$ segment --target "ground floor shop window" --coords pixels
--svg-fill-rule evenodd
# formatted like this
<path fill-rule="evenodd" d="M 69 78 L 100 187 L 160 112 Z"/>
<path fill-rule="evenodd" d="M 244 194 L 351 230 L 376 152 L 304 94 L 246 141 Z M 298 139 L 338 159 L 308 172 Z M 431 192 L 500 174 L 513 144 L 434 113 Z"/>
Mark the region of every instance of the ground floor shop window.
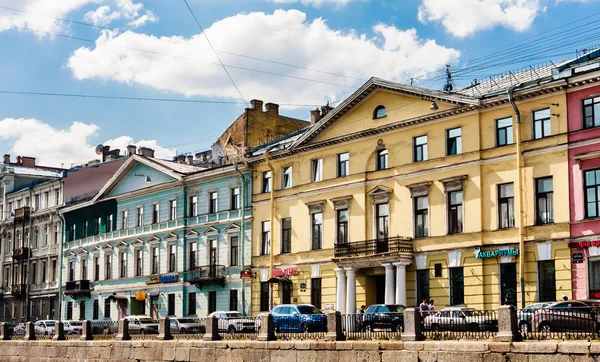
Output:
<path fill-rule="evenodd" d="M 517 298 L 517 284 L 516 263 L 504 263 L 500 265 L 500 274 L 501 292 L 500 290 L 501 303 L 504 305 L 511 305 L 516 306 Z"/>
<path fill-rule="evenodd" d="M 420 304 L 423 299 L 430 299 L 430 280 L 429 269 L 424 269 L 422 270 L 417 270 L 417 292 L 416 305 Z"/>
<path fill-rule="evenodd" d="M 104 318 L 109 319 L 111 318 L 111 303 L 109 299 L 107 297 L 104 301 Z"/>
<path fill-rule="evenodd" d="M 238 309 L 238 290 L 233 289 L 235 290 L 230 290 L 229 305 L 229 310 L 232 311 L 237 311 Z"/>
<path fill-rule="evenodd" d="M 68 320 L 72 320 L 73 318 L 73 302 L 68 302 L 67 304 L 66 319 Z"/>
<path fill-rule="evenodd" d="M 322 294 L 321 283 L 322 282 L 321 278 L 312 278 L 311 281 L 311 304 L 320 309 L 321 307 L 321 298 Z"/>
<path fill-rule="evenodd" d="M 99 302 L 97 299 L 93 301 L 93 314 L 92 319 L 94 320 L 98 320 L 99 318 Z"/>
<path fill-rule="evenodd" d="M 449 268 L 450 288 L 450 305 L 457 305 L 464 304 L 464 276 L 463 267 L 455 267 Z"/>
<path fill-rule="evenodd" d="M 216 299 L 217 294 L 216 291 L 210 291 L 208 294 L 208 312 L 209 314 L 215 311 L 216 311 L 217 297 Z"/>
<path fill-rule="evenodd" d="M 167 315 L 173 316 L 174 314 L 175 316 L 175 294 L 168 294 L 168 306 Z"/>
<path fill-rule="evenodd" d="M 79 310 L 79 320 L 85 320 L 86 309 L 86 305 L 85 301 L 80 301 Z"/>
<path fill-rule="evenodd" d="M 600 298 L 600 258 L 589 260 L 588 266 L 589 274 L 589 298 L 598 299 Z"/>
<path fill-rule="evenodd" d="M 555 263 L 552 259 L 548 261 L 538 261 L 538 289 L 539 301 L 556 301 L 556 293 L 555 270 Z"/>
<path fill-rule="evenodd" d="M 281 292 L 281 304 L 291 304 L 291 283 L 290 283 L 285 282 L 280 284 Z"/>
<path fill-rule="evenodd" d="M 261 282 L 260 285 L 260 311 L 269 311 L 269 283 L 267 282 Z"/>
<path fill-rule="evenodd" d="M 189 293 L 188 296 L 188 315 L 195 315 L 196 313 L 196 293 Z"/>

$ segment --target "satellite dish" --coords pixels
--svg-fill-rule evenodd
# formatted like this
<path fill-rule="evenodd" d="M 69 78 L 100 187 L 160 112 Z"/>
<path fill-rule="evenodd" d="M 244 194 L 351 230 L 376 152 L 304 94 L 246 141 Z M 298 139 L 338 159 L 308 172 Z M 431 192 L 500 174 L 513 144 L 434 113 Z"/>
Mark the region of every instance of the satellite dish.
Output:
<path fill-rule="evenodd" d="M 98 155 L 102 155 L 103 153 L 103 146 L 104 145 L 100 144 L 98 145 L 97 145 L 95 149 L 95 153 Z"/>
<path fill-rule="evenodd" d="M 214 162 L 218 165 L 223 165 L 224 157 L 225 159 L 225 154 L 222 148 L 219 143 L 214 143 L 211 148 L 212 158 Z"/>

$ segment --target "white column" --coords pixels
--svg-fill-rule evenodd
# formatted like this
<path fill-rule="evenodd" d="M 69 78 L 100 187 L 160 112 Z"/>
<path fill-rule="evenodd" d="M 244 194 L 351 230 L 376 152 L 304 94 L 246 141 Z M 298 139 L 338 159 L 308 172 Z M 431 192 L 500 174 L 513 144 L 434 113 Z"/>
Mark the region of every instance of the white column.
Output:
<path fill-rule="evenodd" d="M 336 272 L 337 278 L 336 302 L 336 309 L 342 314 L 346 314 L 346 279 L 345 272 L 344 268 L 335 268 L 334 271 Z"/>
<path fill-rule="evenodd" d="M 409 264 L 406 262 L 397 262 L 392 265 L 396 266 L 396 291 L 395 289 L 396 304 L 400 304 L 406 306 L 406 266 Z"/>
<path fill-rule="evenodd" d="M 395 304 L 395 294 L 394 296 L 395 291 L 394 268 L 393 264 L 387 263 L 382 265 L 385 269 L 385 304 Z"/>
<path fill-rule="evenodd" d="M 356 313 L 357 308 L 356 305 L 356 269 L 350 267 L 345 268 L 347 275 L 347 286 L 346 290 L 347 294 L 346 303 L 346 312 L 350 314 Z"/>

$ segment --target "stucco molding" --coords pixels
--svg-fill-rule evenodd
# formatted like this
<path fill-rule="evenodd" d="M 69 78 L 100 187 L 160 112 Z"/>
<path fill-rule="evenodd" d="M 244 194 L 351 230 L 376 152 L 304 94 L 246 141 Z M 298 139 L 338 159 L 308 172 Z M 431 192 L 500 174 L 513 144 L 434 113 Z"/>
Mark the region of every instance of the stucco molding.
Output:
<path fill-rule="evenodd" d="M 372 204 L 375 204 L 388 203 L 390 198 L 390 194 L 392 193 L 392 189 L 384 186 L 379 185 L 367 192 L 367 196 L 369 196 Z"/>
<path fill-rule="evenodd" d="M 443 184 L 444 190 L 446 192 L 459 191 L 463 189 L 463 183 L 468 177 L 468 175 L 459 175 L 461 176 L 456 176 L 443 179 L 439 181 Z"/>
<path fill-rule="evenodd" d="M 306 205 L 308 208 L 310 214 L 318 213 L 322 213 L 323 212 L 323 208 L 326 202 L 326 200 L 317 200 L 319 201 L 315 201 L 306 203 Z"/>
<path fill-rule="evenodd" d="M 425 181 L 427 182 L 422 182 L 408 185 L 405 187 L 409 188 L 411 195 L 412 198 L 424 196 L 428 196 L 430 188 L 430 187 L 432 183 L 431 181 Z"/>
<path fill-rule="evenodd" d="M 334 210 L 341 210 L 348 209 L 353 196 L 348 196 L 338 197 L 330 199 L 333 205 Z"/>

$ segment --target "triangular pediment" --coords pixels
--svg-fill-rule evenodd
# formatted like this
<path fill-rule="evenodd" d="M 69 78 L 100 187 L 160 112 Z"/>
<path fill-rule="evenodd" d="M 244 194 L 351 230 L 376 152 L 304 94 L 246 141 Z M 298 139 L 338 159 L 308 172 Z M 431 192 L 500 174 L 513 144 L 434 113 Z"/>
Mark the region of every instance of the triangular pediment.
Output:
<path fill-rule="evenodd" d="M 144 241 L 142 239 L 138 238 L 136 238 L 132 243 L 133 246 L 142 246 L 144 245 Z"/>
<path fill-rule="evenodd" d="M 240 232 L 241 228 L 240 225 L 236 224 L 237 223 L 232 223 L 225 228 L 225 232 L 229 233 L 233 233 Z"/>
<path fill-rule="evenodd" d="M 114 249 L 113 245 L 112 245 L 109 243 L 105 244 L 102 248 L 102 250 L 106 251 L 110 251 Z"/>
<path fill-rule="evenodd" d="M 219 229 L 216 228 L 212 226 L 211 226 L 205 230 L 203 234 L 206 235 L 214 235 L 219 233 L 220 232 Z"/>
<path fill-rule="evenodd" d="M 78 255 L 83 256 L 88 255 L 89 253 L 86 249 L 82 249 L 78 254 Z"/>
<path fill-rule="evenodd" d="M 68 259 L 72 259 L 76 257 L 78 255 L 75 252 L 71 251 L 69 252 L 68 252 L 66 256 Z"/>
<path fill-rule="evenodd" d="M 124 241 L 120 241 L 117 245 L 117 248 L 126 248 L 130 245 L 128 243 Z"/>
<path fill-rule="evenodd" d="M 199 233 L 195 230 L 191 229 L 193 230 L 189 230 L 185 235 L 186 238 L 197 238 L 199 237 Z"/>
<path fill-rule="evenodd" d="M 161 240 L 160 238 L 155 235 L 151 236 L 147 241 L 149 243 L 153 243 L 160 242 Z"/>
<path fill-rule="evenodd" d="M 367 195 L 370 196 L 381 194 L 388 194 L 392 192 L 392 189 L 384 186 L 377 186 L 367 192 Z"/>
<path fill-rule="evenodd" d="M 90 251 L 93 253 L 98 253 L 102 251 L 101 247 L 100 246 L 96 246 Z"/>
<path fill-rule="evenodd" d="M 178 239 L 178 235 L 175 233 L 171 232 L 166 236 L 165 235 L 164 240 L 169 241 Z"/>

